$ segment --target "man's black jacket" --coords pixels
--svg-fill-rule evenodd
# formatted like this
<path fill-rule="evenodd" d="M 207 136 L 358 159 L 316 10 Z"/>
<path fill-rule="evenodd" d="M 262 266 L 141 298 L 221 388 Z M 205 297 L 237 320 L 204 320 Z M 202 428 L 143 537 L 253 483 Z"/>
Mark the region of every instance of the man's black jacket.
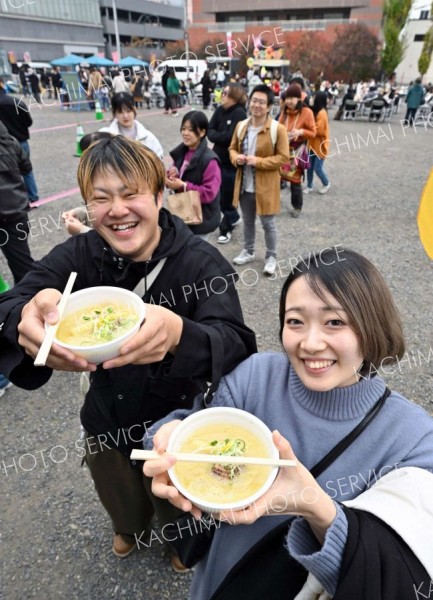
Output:
<path fill-rule="evenodd" d="M 84 428 L 93 435 L 103 434 L 115 439 L 112 444 L 127 453 L 129 449 L 120 447 L 123 436 L 118 432 L 134 427 L 132 447 L 141 447 L 140 427 L 161 418 L 176 408 L 191 406 L 194 396 L 206 387 L 206 382 L 215 382 L 256 350 L 255 335 L 245 326 L 235 285 L 237 278 L 231 266 L 214 247 L 193 235 L 180 219 L 171 216 L 165 209 L 161 209 L 159 223 L 162 230 L 161 241 L 150 261 L 134 262 L 117 255 L 95 231 L 73 237 L 56 247 L 12 290 L 0 296 L 0 371 L 20 387 L 31 390 L 42 386 L 51 376 L 52 370 L 46 367 L 33 367 L 33 361 L 17 343 L 17 328 L 23 306 L 39 291 L 45 288 L 53 288 L 63 291 L 71 270 L 79 273 L 73 291 L 99 285 L 123 287 L 132 290 L 166 256 L 166 261 L 150 290 L 146 290 L 143 300 L 170 309 L 183 318 L 183 332 L 174 357 L 168 353 L 163 361 L 150 365 L 128 365 L 117 369 L 105 370 L 100 367 L 91 376 L 91 385 L 81 412 L 81 418 Z"/>
<path fill-rule="evenodd" d="M 33 169 L 27 154 L 16 139 L 9 134 L 4 124 L 0 120 L 0 220 L 15 220 L 21 218 L 26 222 L 29 203 L 27 191 L 22 176 L 28 173 Z"/>
<path fill-rule="evenodd" d="M 220 105 L 213 114 L 209 124 L 208 135 L 209 140 L 214 143 L 213 150 L 220 160 L 222 166 L 235 168 L 231 163 L 228 149 L 230 145 L 232 137 L 238 123 L 248 117 L 244 107 L 239 104 L 236 104 L 226 109 Z"/>
<path fill-rule="evenodd" d="M 28 140 L 30 136 L 29 133 L 29 128 L 33 123 L 29 108 L 26 105 L 22 100 L 18 100 L 7 94 L 4 90 L 0 89 L 0 119 L 6 127 L 9 133 L 20 142 Z"/>

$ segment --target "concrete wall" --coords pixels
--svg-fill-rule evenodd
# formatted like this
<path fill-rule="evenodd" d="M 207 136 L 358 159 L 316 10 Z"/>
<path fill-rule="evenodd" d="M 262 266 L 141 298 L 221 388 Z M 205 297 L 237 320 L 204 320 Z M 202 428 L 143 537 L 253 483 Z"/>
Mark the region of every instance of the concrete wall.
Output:
<path fill-rule="evenodd" d="M 62 22 L 51 23 L 44 19 L 26 19 L 8 16 L 0 13 L 0 48 L 7 52 L 14 51 L 18 61 L 22 61 L 24 52 L 29 52 L 33 61 L 50 61 L 60 57 L 70 51 L 71 47 L 77 47 L 77 52 L 83 52 L 82 48 L 90 48 L 89 52 L 104 50 L 104 39 L 101 25 L 95 25 L 85 26 L 81 24 L 69 24 Z M 64 49 L 67 45 L 68 50 Z"/>
<path fill-rule="evenodd" d="M 406 43 L 407 45 L 404 58 L 396 70 L 398 83 L 407 84 L 415 79 L 419 76 L 418 62 L 423 46 L 423 41 L 414 41 L 415 35 L 424 34 L 427 32 L 432 24 L 431 20 L 413 20 L 408 22 L 406 33 Z M 423 84 L 433 83 L 433 60 L 432 60 L 428 71 L 423 80 Z"/>
<path fill-rule="evenodd" d="M 68 22 L 82 22 L 96 25 L 100 24 L 100 19 L 99 0 L 0 0 L 0 14 L 9 15 L 14 15 L 24 19 L 31 17 L 37 17 L 52 20 L 58 20 Z"/>

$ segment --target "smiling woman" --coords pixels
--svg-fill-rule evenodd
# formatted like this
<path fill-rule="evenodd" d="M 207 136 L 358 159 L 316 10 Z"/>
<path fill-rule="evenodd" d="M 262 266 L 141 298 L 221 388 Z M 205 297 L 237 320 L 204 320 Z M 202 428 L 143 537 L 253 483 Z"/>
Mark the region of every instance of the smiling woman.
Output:
<path fill-rule="evenodd" d="M 286 298 L 285 321 L 282 338 L 283 346 L 292 365 L 305 385 L 311 390 L 324 391 L 337 387 L 343 387 L 357 382 L 357 374 L 363 363 L 363 359 L 357 337 L 351 326 L 347 313 L 339 303 L 329 297 L 325 303 L 314 293 L 305 277 L 300 277 L 290 285 Z"/>
<path fill-rule="evenodd" d="M 170 153 L 173 160 L 173 166 L 167 170 L 166 187 L 174 193 L 190 191 L 195 191 L 199 192 L 203 216 L 203 222 L 199 225 L 190 225 L 191 231 L 206 240 L 209 234 L 217 228 L 220 218 L 220 193 L 221 179 L 220 158 L 208 147 L 207 134 L 209 123 L 205 114 L 200 111 L 190 111 L 183 116 L 181 126 L 182 143 L 175 147 Z"/>
<path fill-rule="evenodd" d="M 432 559 L 421 554 L 425 543 L 425 524 L 433 521 L 428 489 L 433 482 L 433 420 L 424 411 L 395 392 L 390 392 L 372 365 L 397 362 L 405 351 L 401 323 L 388 287 L 379 272 L 366 258 L 350 250 L 333 248 L 316 254 L 312 260 L 298 262 L 285 282 L 280 295 L 280 336 L 285 353 L 259 353 L 245 361 L 223 379 L 210 406 L 225 406 L 247 410 L 259 418 L 273 431 L 273 439 L 282 459 L 298 460 L 297 466 L 281 469 L 272 487 L 248 509 L 223 514 L 209 550 L 196 567 L 190 596 L 191 600 L 229 600 L 236 597 L 294 599 L 304 585 L 308 570 L 315 578 L 317 597 L 325 591 L 336 600 L 345 600 L 349 597 L 364 600 L 409 600 L 413 595 L 413 585 L 422 581 L 432 567 Z M 152 488 L 154 493 L 199 518 L 201 511 L 174 489 L 166 471 L 174 464 L 172 459 L 162 458 L 145 464 L 144 473 L 154 477 Z M 157 452 L 163 452 L 179 423 L 168 416 L 152 439 Z M 414 502 L 411 497 L 413 486 L 407 483 L 403 491 L 397 481 L 411 475 L 427 481 Z M 328 495 L 326 482 L 352 480 L 355 472 L 358 484 L 348 491 L 336 490 L 332 498 Z M 372 468 L 384 475 L 390 464 L 396 470 L 390 479 L 385 476 L 370 490 Z M 353 582 L 365 578 L 369 572 L 368 585 L 358 592 L 353 589 Z M 405 510 L 396 510 L 394 519 L 390 506 L 400 501 Z M 190 413 L 178 411 L 172 418 L 184 419 Z M 392 585 L 381 573 L 394 573 Z M 415 539 L 411 532 L 416 528 L 424 534 Z M 197 401 L 195 411 L 203 407 Z M 341 504 L 350 500 L 349 508 Z M 237 524 L 244 524 L 240 533 Z"/>

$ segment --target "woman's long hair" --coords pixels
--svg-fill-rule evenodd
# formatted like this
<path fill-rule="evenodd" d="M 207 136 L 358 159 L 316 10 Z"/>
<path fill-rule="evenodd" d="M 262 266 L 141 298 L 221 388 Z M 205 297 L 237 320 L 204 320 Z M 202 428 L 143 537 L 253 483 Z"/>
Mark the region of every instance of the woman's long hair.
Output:
<path fill-rule="evenodd" d="M 326 93 L 320 91 L 315 94 L 314 100 L 313 107 L 312 109 L 315 116 L 323 109 L 327 110 L 327 105 L 328 97 Z"/>

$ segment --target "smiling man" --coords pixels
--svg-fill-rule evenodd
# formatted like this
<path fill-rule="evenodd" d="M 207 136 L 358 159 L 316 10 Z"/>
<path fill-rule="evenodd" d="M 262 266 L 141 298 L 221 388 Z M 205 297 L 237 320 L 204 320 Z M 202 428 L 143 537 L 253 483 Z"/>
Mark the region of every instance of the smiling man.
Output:
<path fill-rule="evenodd" d="M 253 88 L 249 98 L 249 108 L 251 115 L 249 119 L 238 123 L 229 148 L 230 160 L 237 170 L 233 198 L 233 206 L 241 206 L 244 225 L 244 247 L 240 254 L 232 260 L 235 265 L 243 265 L 255 259 L 255 227 L 256 215 L 259 216 L 264 232 L 266 251 L 264 269 L 264 275 L 274 276 L 277 264 L 277 239 L 276 216 L 280 210 L 280 167 L 289 160 L 289 145 L 285 128 L 272 119 L 270 113 L 274 100 L 274 93 L 264 83 Z"/>
<path fill-rule="evenodd" d="M 56 246 L 11 292 L 2 294 L 0 300 L 0 368 L 17 386 L 30 390 L 45 385 L 54 370 L 82 372 L 90 371 L 90 384 L 81 413 L 81 421 L 86 433 L 86 459 L 101 501 L 111 518 L 114 530 L 113 551 L 118 557 L 126 557 L 135 547 L 136 539 L 143 540 L 150 531 L 153 513 L 157 509 L 160 526 L 174 518 L 173 511 L 162 505 L 157 506 L 138 465 L 129 461 L 130 450 L 142 447 L 142 439 L 149 425 L 176 408 L 191 406 L 194 396 L 207 388 L 207 382 L 215 383 L 245 358 L 256 351 L 254 334 L 244 324 L 232 269 L 216 249 L 191 233 L 186 225 L 161 207 L 165 178 L 164 166 L 155 154 L 136 141 L 117 136 L 99 141 L 84 153 L 78 169 L 78 180 L 94 229 Z M 45 335 L 44 324 L 57 322 L 57 304 L 71 271 L 79 273 L 73 291 L 99 285 L 120 287 L 137 292 L 146 304 L 146 318 L 138 333 L 122 346 L 120 356 L 100 365 L 94 365 L 53 343 L 45 367 L 34 367 L 33 361 Z M 176 557 L 172 557 L 173 568 L 182 569 Z"/>

